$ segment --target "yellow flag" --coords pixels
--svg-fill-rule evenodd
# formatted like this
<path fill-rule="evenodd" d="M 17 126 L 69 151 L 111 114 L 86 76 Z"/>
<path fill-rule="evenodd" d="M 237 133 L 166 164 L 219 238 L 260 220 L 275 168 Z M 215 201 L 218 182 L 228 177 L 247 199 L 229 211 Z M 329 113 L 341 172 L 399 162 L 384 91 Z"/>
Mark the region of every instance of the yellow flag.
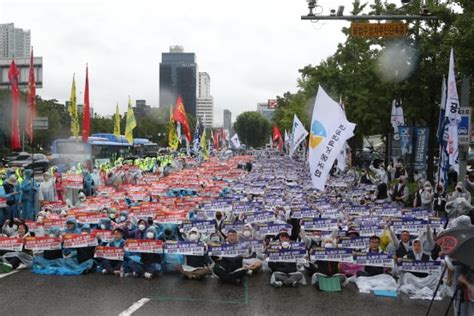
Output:
<path fill-rule="evenodd" d="M 130 144 L 133 144 L 133 130 L 136 126 L 136 122 L 134 114 L 131 103 L 131 100 L 129 96 L 128 109 L 126 119 L 125 137 Z"/>
<path fill-rule="evenodd" d="M 114 131 L 113 131 L 115 136 L 120 137 L 120 116 L 118 103 L 117 102 L 116 108 L 116 112 L 114 118 Z"/>
<path fill-rule="evenodd" d="M 205 127 L 204 127 L 200 142 L 201 152 L 202 150 L 202 155 L 204 160 L 207 159 L 208 155 L 207 143 L 206 136 L 206 132 Z"/>
<path fill-rule="evenodd" d="M 77 138 L 79 134 L 79 123 L 77 110 L 76 91 L 75 81 L 75 77 L 73 75 L 73 79 L 70 98 L 68 107 L 68 111 L 70 116 L 71 122 L 71 134 Z"/>
<path fill-rule="evenodd" d="M 170 119 L 168 131 L 168 144 L 170 148 L 174 151 L 178 149 L 179 141 L 176 128 L 176 124 L 173 118 L 173 108 L 174 107 L 170 106 Z"/>

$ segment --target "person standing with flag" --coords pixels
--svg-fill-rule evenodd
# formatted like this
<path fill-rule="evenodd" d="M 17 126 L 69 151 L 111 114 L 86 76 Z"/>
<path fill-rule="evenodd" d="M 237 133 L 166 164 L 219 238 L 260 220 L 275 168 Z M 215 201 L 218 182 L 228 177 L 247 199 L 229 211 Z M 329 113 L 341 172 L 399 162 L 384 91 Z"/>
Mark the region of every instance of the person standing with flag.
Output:
<path fill-rule="evenodd" d="M 133 131 L 136 126 L 136 122 L 132 106 L 130 97 L 129 96 L 128 104 L 128 108 L 126 117 L 126 121 L 125 136 L 128 142 L 129 143 L 133 145 Z"/>

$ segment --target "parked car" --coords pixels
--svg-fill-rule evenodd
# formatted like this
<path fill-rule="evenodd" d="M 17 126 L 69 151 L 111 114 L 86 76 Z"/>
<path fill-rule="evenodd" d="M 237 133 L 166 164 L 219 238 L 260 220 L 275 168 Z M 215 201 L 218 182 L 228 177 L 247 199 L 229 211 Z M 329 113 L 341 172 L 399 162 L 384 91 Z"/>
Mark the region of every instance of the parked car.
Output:
<path fill-rule="evenodd" d="M 18 156 L 27 154 L 29 153 L 24 152 L 14 151 L 10 153 L 6 158 L 7 161 L 10 162 L 16 159 Z"/>
<path fill-rule="evenodd" d="M 11 161 L 10 166 L 11 167 L 23 168 L 28 169 L 32 169 L 35 171 L 39 170 L 45 172 L 48 170 L 49 166 L 49 162 L 47 158 L 44 154 L 36 154 L 32 155 L 27 153 L 22 153 L 22 155 L 19 155 L 15 160 Z"/>

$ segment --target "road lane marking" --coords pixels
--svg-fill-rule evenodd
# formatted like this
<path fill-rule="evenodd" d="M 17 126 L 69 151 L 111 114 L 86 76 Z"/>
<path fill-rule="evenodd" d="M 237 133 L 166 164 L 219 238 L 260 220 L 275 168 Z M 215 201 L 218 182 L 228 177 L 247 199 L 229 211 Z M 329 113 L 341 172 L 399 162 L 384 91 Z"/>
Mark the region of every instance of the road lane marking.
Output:
<path fill-rule="evenodd" d="M 7 273 L 1 274 L 0 275 L 0 279 L 16 273 L 20 271 L 21 270 L 12 270 L 12 271 Z"/>
<path fill-rule="evenodd" d="M 126 310 L 120 313 L 119 316 L 130 316 L 144 305 L 150 301 L 150 299 L 148 298 L 142 298 L 133 304 Z"/>

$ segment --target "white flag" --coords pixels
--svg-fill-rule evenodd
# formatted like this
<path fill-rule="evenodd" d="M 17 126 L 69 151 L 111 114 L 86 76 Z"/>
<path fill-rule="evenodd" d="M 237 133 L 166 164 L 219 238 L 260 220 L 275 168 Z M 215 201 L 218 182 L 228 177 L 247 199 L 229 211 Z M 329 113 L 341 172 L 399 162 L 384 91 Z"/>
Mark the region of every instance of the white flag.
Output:
<path fill-rule="evenodd" d="M 454 56 L 453 49 L 451 49 L 450 58 L 449 71 L 448 76 L 447 95 L 447 99 L 445 112 L 445 116 L 448 120 L 447 124 L 449 124 L 448 131 L 448 144 L 447 149 L 449 157 L 449 163 L 459 175 L 459 164 L 458 135 L 458 125 L 461 121 L 461 117 L 459 113 L 459 99 L 457 90 L 455 74 L 454 69 Z"/>
<path fill-rule="evenodd" d="M 181 133 L 181 123 L 177 122 L 176 126 L 177 134 L 177 136 L 180 144 L 182 142 Z"/>
<path fill-rule="evenodd" d="M 393 100 L 392 104 L 391 117 L 391 123 L 395 133 L 398 133 L 398 126 L 403 126 L 405 125 L 404 120 L 403 108 L 402 107 L 401 101 Z"/>
<path fill-rule="evenodd" d="M 339 104 L 330 98 L 320 85 L 316 98 L 312 116 L 309 144 L 309 160 L 311 176 L 314 187 L 319 190 L 324 190 L 329 173 L 346 140 L 353 136 L 355 124 L 348 122 L 344 111 Z"/>
<path fill-rule="evenodd" d="M 239 134 L 234 134 L 234 136 L 232 136 L 231 141 L 232 143 L 235 148 L 240 148 L 240 141 L 238 135 Z"/>
<path fill-rule="evenodd" d="M 290 158 L 294 153 L 296 149 L 303 140 L 307 137 L 308 133 L 308 132 L 304 127 L 304 126 L 295 113 L 294 117 L 292 130 L 292 134 L 290 148 Z"/>

